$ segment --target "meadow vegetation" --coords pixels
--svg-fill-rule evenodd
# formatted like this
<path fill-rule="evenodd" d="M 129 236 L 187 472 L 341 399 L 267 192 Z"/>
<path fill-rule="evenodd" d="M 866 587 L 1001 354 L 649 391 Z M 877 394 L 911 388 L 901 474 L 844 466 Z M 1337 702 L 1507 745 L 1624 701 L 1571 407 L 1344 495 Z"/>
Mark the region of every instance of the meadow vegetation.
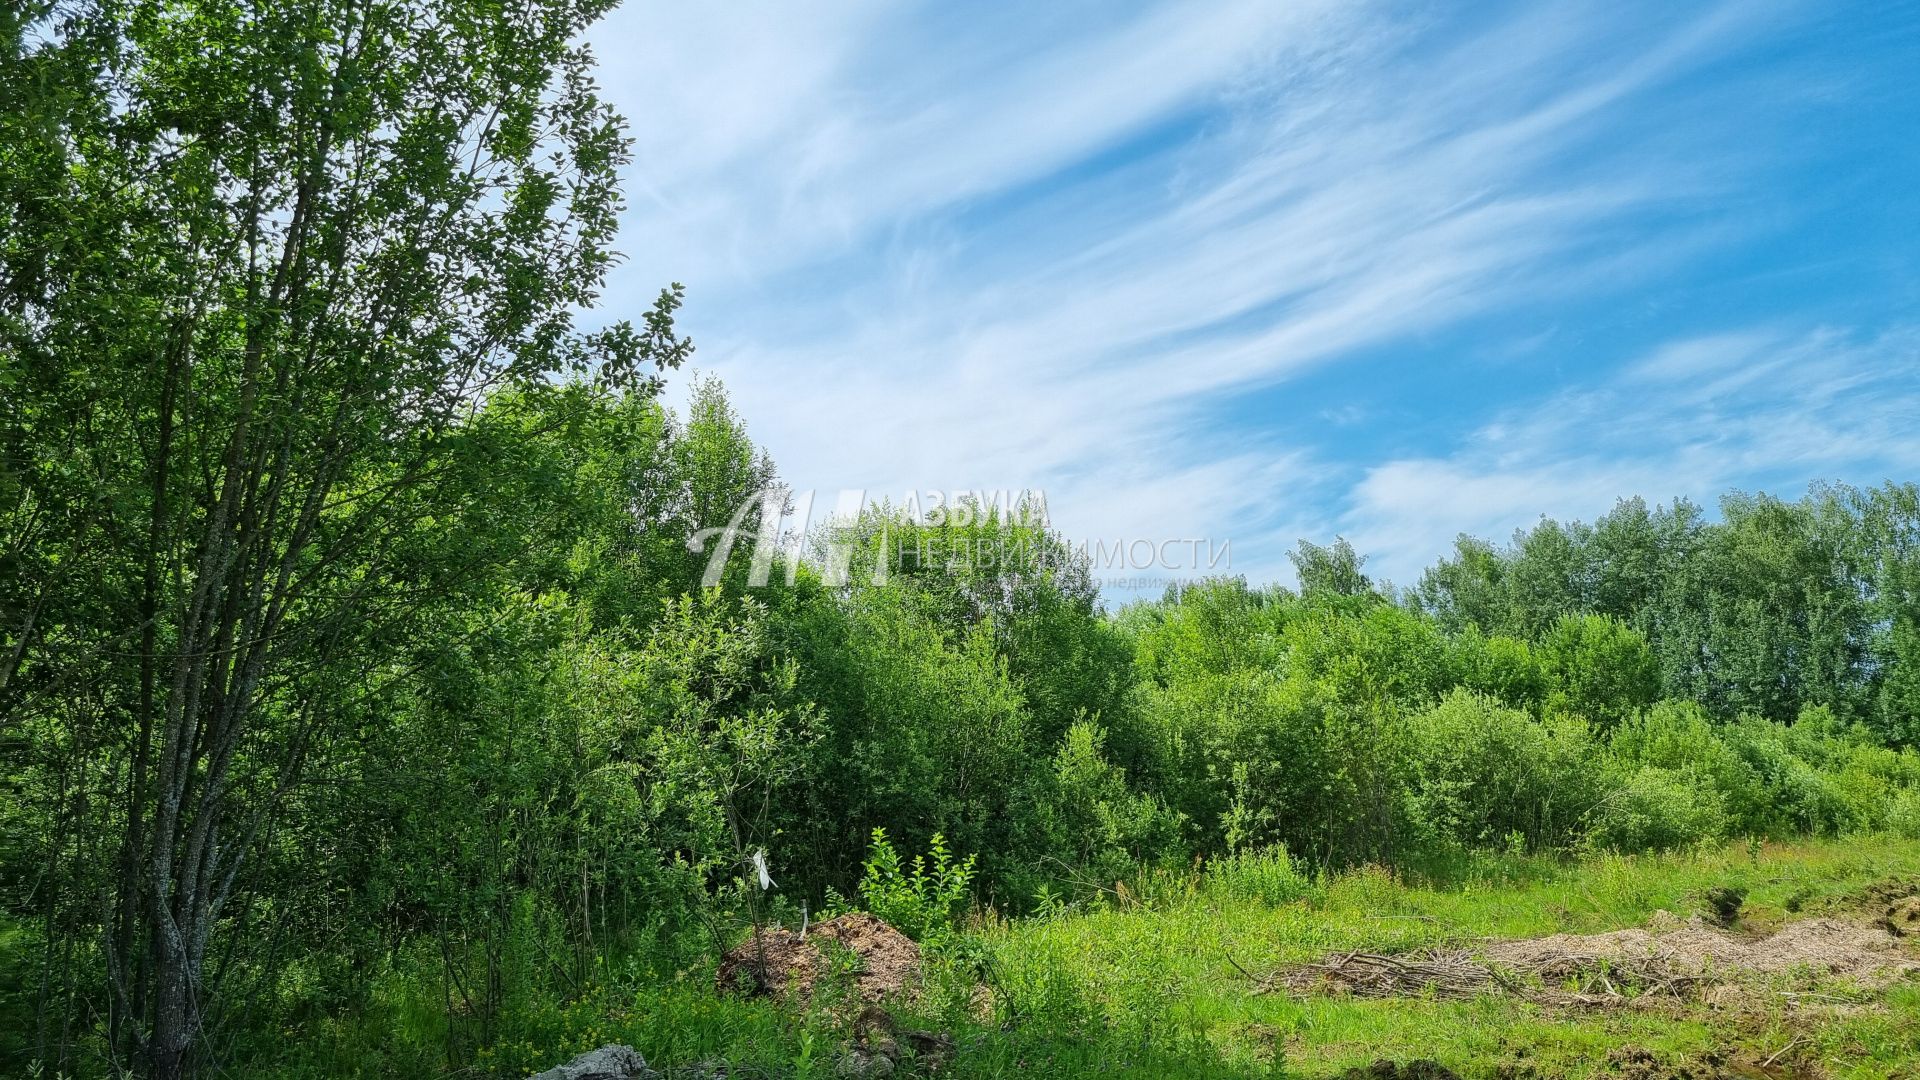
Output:
<path fill-rule="evenodd" d="M 1349 946 L 1401 951 L 1466 938 L 1633 924 L 1737 884 L 1760 916 L 1920 867 L 1920 487 L 1818 487 L 1795 501 L 1734 492 L 1717 509 L 1628 498 L 1591 524 L 1542 521 L 1502 544 L 1464 537 L 1414 584 L 1376 583 L 1345 541 L 1297 548 L 1298 589 L 1215 577 L 1109 612 L 1092 564 L 1029 506 L 873 507 L 758 585 L 748 543 L 706 584 L 712 531 L 778 481 L 718 382 L 694 380 L 677 410 L 659 392 L 692 349 L 674 330 L 678 286 L 628 320 L 580 330 L 610 267 L 625 127 L 599 99 L 579 35 L 602 1 L 172 3 L 31 3 L 0 23 L 0 1068 L 49 1075 L 523 1075 L 597 1043 L 628 1040 L 665 1067 L 729 1061 L 756 1076 L 830 1074 L 845 1027 L 829 998 L 809 1007 L 719 994 L 714 966 L 750 929 L 863 907 L 920 939 L 928 986 L 901 1016 L 958 1034 L 955 1075 L 1310 1074 L 1409 1053 L 1489 1070 L 1516 1056 L 1562 1071 L 1626 1037 L 1676 1054 L 1779 1038 L 1871 1077 L 1911 1070 L 1912 987 L 1811 1029 L 1779 1008 L 1741 1026 L 1627 1009 L 1568 1020 L 1518 1000 L 1358 1002 L 1255 993 L 1257 974 Z"/>

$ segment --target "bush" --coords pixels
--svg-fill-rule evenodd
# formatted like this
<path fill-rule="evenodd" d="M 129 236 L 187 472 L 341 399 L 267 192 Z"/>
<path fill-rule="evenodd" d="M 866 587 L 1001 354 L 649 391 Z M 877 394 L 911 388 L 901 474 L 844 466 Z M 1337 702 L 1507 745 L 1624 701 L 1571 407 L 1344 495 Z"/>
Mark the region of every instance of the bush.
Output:
<path fill-rule="evenodd" d="M 1043 816 L 1049 849 L 1082 873 L 1104 882 L 1119 879 L 1139 864 L 1173 851 L 1180 835 L 1181 819 L 1157 798 L 1131 789 L 1124 771 L 1108 761 L 1104 753 L 1105 734 L 1093 721 L 1079 720 L 1069 728 L 1054 759 L 1054 786 Z"/>
<path fill-rule="evenodd" d="M 1525 641 L 1505 636 L 1485 636 L 1476 626 L 1470 625 L 1453 639 L 1452 667 L 1458 685 L 1492 697 L 1509 706 L 1517 708 L 1535 708 L 1547 695 L 1547 675 L 1538 658 Z"/>
<path fill-rule="evenodd" d="M 1544 723 L 1484 696 L 1458 689 L 1435 707 L 1411 718 L 1411 777 L 1404 804 L 1407 823 L 1415 835 L 1446 847 L 1501 845 L 1517 835 L 1531 849 L 1558 847 L 1575 838 L 1582 819 L 1599 798 L 1604 786 L 1593 743 L 1583 722 L 1574 717 L 1553 717 Z"/>
<path fill-rule="evenodd" d="M 1725 729 L 1726 740 L 1759 778 L 1771 818 L 1769 830 L 1833 834 L 1860 827 L 1879 815 L 1885 799 L 1884 787 L 1876 792 L 1862 782 L 1865 774 L 1844 778 L 1848 764 L 1858 752 L 1872 747 L 1852 741 L 1864 734 L 1847 731 L 1822 710 L 1809 710 L 1804 728 L 1745 715 Z"/>
<path fill-rule="evenodd" d="M 1644 765 L 1626 775 L 1593 814 L 1588 843 L 1602 849 L 1626 852 L 1673 849 L 1716 839 L 1726 834 L 1727 819 L 1718 791 L 1693 772 Z"/>
<path fill-rule="evenodd" d="M 1561 617 L 1540 641 L 1536 651 L 1551 688 L 1548 695 L 1548 707 L 1584 717 L 1603 730 L 1609 730 L 1647 706 L 1660 695 L 1659 665 L 1645 637 L 1623 623 L 1597 615 L 1569 616 Z"/>
<path fill-rule="evenodd" d="M 947 942 L 953 934 L 955 917 L 967 901 L 976 858 L 970 854 L 963 860 L 954 861 L 941 834 L 932 836 L 929 855 L 915 855 L 908 870 L 882 828 L 875 828 L 858 891 L 867 910 L 923 944 L 937 947 Z"/>
<path fill-rule="evenodd" d="M 1884 811 L 1883 826 L 1887 831 L 1909 839 L 1920 839 L 1920 790 L 1906 789 L 1894 793 L 1890 798 Z"/>
<path fill-rule="evenodd" d="M 1688 773 L 1706 782 L 1717 792 L 1731 832 L 1754 835 L 1772 832 L 1779 812 L 1761 776 L 1726 739 L 1700 706 L 1691 701 L 1664 701 L 1622 723 L 1612 734 L 1609 744 L 1615 758 L 1629 770 L 1647 766 Z"/>
<path fill-rule="evenodd" d="M 1223 856 L 1205 863 L 1202 890 L 1209 897 L 1221 900 L 1249 901 L 1272 905 L 1291 903 L 1314 894 L 1318 886 L 1313 875 L 1296 864 L 1283 846 L 1276 845 Z"/>

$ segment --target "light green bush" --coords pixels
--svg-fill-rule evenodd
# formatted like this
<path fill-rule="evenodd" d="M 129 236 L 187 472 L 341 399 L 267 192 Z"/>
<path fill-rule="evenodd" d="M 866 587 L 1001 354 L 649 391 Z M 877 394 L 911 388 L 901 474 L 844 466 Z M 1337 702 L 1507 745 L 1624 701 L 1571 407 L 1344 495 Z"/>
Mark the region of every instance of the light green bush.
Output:
<path fill-rule="evenodd" d="M 1887 831 L 1909 839 L 1920 839 L 1920 789 L 1908 789 L 1898 790 L 1891 795 L 1885 808 L 1882 824 Z"/>
<path fill-rule="evenodd" d="M 1153 795 L 1136 792 L 1129 784 L 1125 772 L 1110 762 L 1104 752 L 1105 732 L 1093 721 L 1082 719 L 1069 727 L 1054 758 L 1054 784 L 1040 815 L 1049 850 L 1081 876 L 1104 883 L 1119 879 L 1139 866 L 1176 851 L 1182 820 Z"/>
<path fill-rule="evenodd" d="M 1225 855 L 1206 862 L 1203 869 L 1202 892 L 1209 897 L 1224 900 L 1248 901 L 1274 905 L 1289 903 L 1314 895 L 1319 887 L 1313 872 L 1295 862 L 1283 846 L 1276 845 Z"/>
<path fill-rule="evenodd" d="M 1660 689 L 1659 665 L 1644 636 L 1622 623 L 1599 615 L 1566 615 L 1557 620 L 1535 649 L 1549 682 L 1548 708 L 1582 716 L 1603 730 L 1609 730 L 1657 699 Z"/>
<path fill-rule="evenodd" d="M 1728 819 L 1727 828 L 1737 834 L 1759 835 L 1773 831 L 1779 811 L 1759 772 L 1723 737 L 1723 727 L 1714 723 L 1697 703 L 1686 701 L 1663 701 L 1622 723 L 1612 734 L 1608 744 L 1614 756 L 1630 771 L 1643 765 L 1687 773 L 1712 786 Z"/>
<path fill-rule="evenodd" d="M 1403 806 L 1408 826 L 1424 842 L 1463 847 L 1501 844 L 1517 834 L 1529 848 L 1559 847 L 1575 837 L 1584 816 L 1599 798 L 1604 785 L 1594 743 L 1581 719 L 1557 715 L 1544 722 L 1471 691 L 1457 690 L 1435 707 L 1410 717 L 1411 768 Z"/>
<path fill-rule="evenodd" d="M 867 910 L 925 945 L 940 947 L 952 938 L 955 919 L 967 903 L 975 862 L 973 854 L 955 862 L 940 833 L 932 837 L 929 854 L 913 856 L 910 867 L 905 864 L 881 827 L 872 832 L 870 852 L 857 890 Z"/>
<path fill-rule="evenodd" d="M 1697 772 L 1643 765 L 1627 774 L 1592 814 L 1587 841 L 1596 848 L 1625 852 L 1674 849 L 1723 837 L 1729 822 L 1718 791 Z"/>

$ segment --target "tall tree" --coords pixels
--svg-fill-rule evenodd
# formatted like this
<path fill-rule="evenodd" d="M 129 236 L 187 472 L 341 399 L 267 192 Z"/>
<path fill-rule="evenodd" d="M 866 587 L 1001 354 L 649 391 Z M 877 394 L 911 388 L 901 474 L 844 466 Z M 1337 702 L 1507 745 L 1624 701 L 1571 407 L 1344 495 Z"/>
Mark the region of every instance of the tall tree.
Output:
<path fill-rule="evenodd" d="M 1345 537 L 1338 537 L 1331 546 L 1321 546 L 1302 539 L 1288 557 L 1295 567 L 1303 595 L 1365 596 L 1372 592 L 1373 582 L 1361 571 L 1367 557 L 1359 555 Z"/>
<path fill-rule="evenodd" d="M 1422 610 L 1432 615 L 1449 630 L 1458 632 L 1472 625 L 1489 634 L 1508 629 L 1507 562 L 1489 541 L 1462 534 L 1456 538 L 1454 556 L 1444 557 L 1424 572 L 1418 584 L 1412 591 L 1412 600 Z"/>
<path fill-rule="evenodd" d="M 666 291 L 641 324 L 581 333 L 573 313 L 593 303 L 609 263 L 626 141 L 620 120 L 598 99 L 580 34 L 610 0 L 535 0 L 507 7 L 478 0 L 79 0 L 9 13 L 0 66 L 9 101 L 0 144 L 0 395 L 4 400 L 9 560 L 49 571 L 8 602 L 4 707 L 15 723 L 60 717 L 68 774 L 102 788 L 73 813 L 118 834 L 107 954 L 115 1045 L 154 1077 L 188 1072 L 213 993 L 207 968 L 249 858 L 356 682 L 432 581 L 404 558 L 411 524 L 462 513 L 440 488 L 450 435 L 490 392 L 570 370 L 643 392 L 691 347 L 671 329 L 678 289 Z"/>

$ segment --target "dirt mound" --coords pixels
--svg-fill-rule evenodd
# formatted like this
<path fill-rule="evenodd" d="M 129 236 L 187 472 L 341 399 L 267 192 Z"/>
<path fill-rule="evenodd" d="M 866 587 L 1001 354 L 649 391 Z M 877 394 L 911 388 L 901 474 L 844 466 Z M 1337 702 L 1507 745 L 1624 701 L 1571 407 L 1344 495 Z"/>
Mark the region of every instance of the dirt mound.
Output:
<path fill-rule="evenodd" d="M 1883 915 L 1874 923 L 1897 937 L 1902 937 L 1920 934 L 1920 896 L 1908 896 L 1885 906 Z"/>
<path fill-rule="evenodd" d="M 804 940 L 799 932 L 777 929 L 762 931 L 727 953 L 720 966 L 717 981 L 723 991 L 762 993 L 802 1000 L 812 997 L 816 983 L 843 975 L 861 1001 L 872 1003 L 909 991 L 920 983 L 921 951 L 914 941 L 871 914 L 854 912 L 809 927 Z"/>
<path fill-rule="evenodd" d="M 1881 879 L 1865 886 L 1846 897 L 1840 899 L 1839 903 L 1853 907 L 1877 908 L 1920 896 L 1920 878 L 1895 876 Z"/>
<path fill-rule="evenodd" d="M 1479 950 L 1482 957 L 1493 964 L 1537 973 L 1547 979 L 1562 978 L 1608 966 L 1634 972 L 1668 973 L 1675 977 L 1702 978 L 1730 970 L 1765 975 L 1804 971 L 1885 982 L 1920 968 L 1884 926 L 1821 918 L 1792 923 L 1765 938 L 1747 938 L 1696 922 L 1662 930 L 1630 929 L 1591 935 L 1562 935 L 1492 943 Z"/>
<path fill-rule="evenodd" d="M 1458 1074 L 1434 1061 L 1427 1059 L 1419 1059 L 1403 1063 L 1396 1063 L 1382 1058 L 1363 1068 L 1353 1068 L 1343 1074 L 1342 1080 L 1460 1080 Z"/>

